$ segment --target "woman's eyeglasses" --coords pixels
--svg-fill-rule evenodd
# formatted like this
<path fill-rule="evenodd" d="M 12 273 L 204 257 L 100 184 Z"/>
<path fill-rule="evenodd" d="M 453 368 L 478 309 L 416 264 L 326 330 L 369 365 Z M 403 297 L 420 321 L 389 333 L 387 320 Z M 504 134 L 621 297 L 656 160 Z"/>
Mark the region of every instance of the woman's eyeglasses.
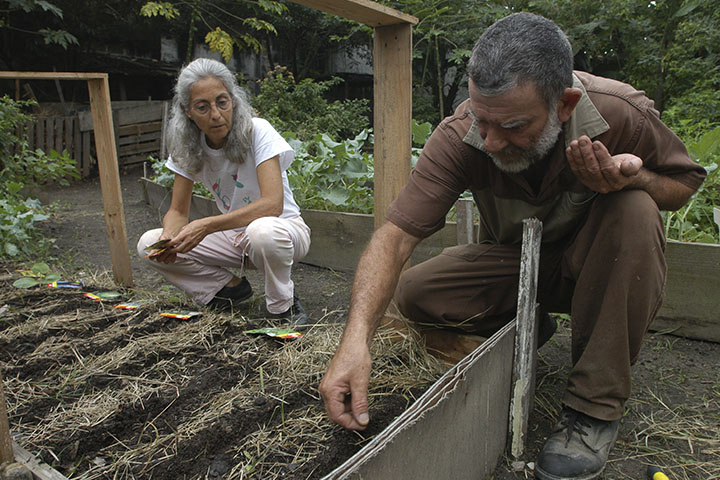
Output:
<path fill-rule="evenodd" d="M 193 111 L 200 115 L 206 115 L 210 113 L 213 105 L 220 111 L 227 111 L 231 109 L 232 105 L 232 100 L 228 97 L 222 96 L 218 98 L 212 103 L 203 101 L 195 104 L 191 107 Z"/>

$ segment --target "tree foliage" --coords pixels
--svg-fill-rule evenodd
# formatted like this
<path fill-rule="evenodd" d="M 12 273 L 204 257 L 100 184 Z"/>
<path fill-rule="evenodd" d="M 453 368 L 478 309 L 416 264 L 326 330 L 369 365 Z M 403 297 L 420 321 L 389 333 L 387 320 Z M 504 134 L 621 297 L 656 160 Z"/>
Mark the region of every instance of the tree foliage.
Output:
<path fill-rule="evenodd" d="M 44 0 L 2 0 L 0 3 L 0 29 L 6 29 L 15 31 L 24 35 L 41 37 L 46 45 L 54 44 L 66 49 L 71 45 L 78 45 L 78 40 L 74 35 L 62 29 L 47 28 L 26 28 L 25 23 L 18 18 L 22 15 L 46 17 L 46 14 L 62 20 L 64 16 L 63 10 L 54 4 Z"/>
<path fill-rule="evenodd" d="M 261 40 L 257 35 L 278 33 L 271 22 L 258 17 L 262 14 L 282 16 L 286 9 L 284 4 L 274 0 L 249 0 L 239 1 L 217 0 L 182 0 L 159 2 L 149 1 L 140 8 L 140 14 L 147 17 L 159 16 L 176 23 L 180 23 L 187 32 L 188 39 L 186 61 L 191 60 L 193 52 L 195 33 L 205 31 L 204 40 L 213 52 L 220 53 L 226 62 L 232 58 L 235 49 L 243 50 L 250 49 L 258 53 L 263 47 Z"/>
<path fill-rule="evenodd" d="M 296 81 L 295 77 L 286 67 L 276 66 L 260 83 L 260 93 L 254 98 L 252 103 L 260 116 L 268 120 L 279 132 L 293 132 L 299 139 L 306 140 L 323 133 L 335 138 L 354 138 L 369 125 L 367 114 L 369 101 L 363 99 L 328 102 L 324 96 L 325 92 L 332 86 L 342 81 L 339 77 L 323 81 L 314 81 L 308 78 Z"/>

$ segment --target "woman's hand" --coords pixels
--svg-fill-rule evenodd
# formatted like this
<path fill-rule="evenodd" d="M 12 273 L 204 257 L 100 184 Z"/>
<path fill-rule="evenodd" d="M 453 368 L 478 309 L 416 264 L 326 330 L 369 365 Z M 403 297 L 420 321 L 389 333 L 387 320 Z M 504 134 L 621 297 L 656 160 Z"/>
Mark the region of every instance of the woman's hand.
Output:
<path fill-rule="evenodd" d="M 182 227 L 176 235 L 170 239 L 171 248 L 167 251 L 174 254 L 181 253 L 186 253 L 190 251 L 194 248 L 212 231 L 208 229 L 208 219 L 202 218 L 191 222 Z"/>
<path fill-rule="evenodd" d="M 170 237 L 163 232 L 160 236 L 158 242 L 148 247 L 150 250 L 147 256 L 150 260 L 154 260 L 163 263 L 174 263 L 176 260 L 176 253 L 167 252 L 171 246 Z"/>

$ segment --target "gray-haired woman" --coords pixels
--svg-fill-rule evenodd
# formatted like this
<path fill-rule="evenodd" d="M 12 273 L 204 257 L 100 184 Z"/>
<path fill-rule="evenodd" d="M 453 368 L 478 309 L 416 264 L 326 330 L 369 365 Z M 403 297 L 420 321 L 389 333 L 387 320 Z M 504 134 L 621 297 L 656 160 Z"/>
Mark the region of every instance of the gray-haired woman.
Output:
<path fill-rule="evenodd" d="M 242 272 L 246 258 L 264 273 L 266 305 L 270 314 L 299 326 L 308 322 L 290 277 L 292 265 L 307 254 L 310 244 L 310 230 L 302 219 L 288 182 L 286 171 L 294 159 L 294 151 L 266 120 L 254 117 L 246 96 L 227 67 L 218 61 L 203 58 L 195 60 L 182 69 L 177 79 L 168 134 L 170 156 L 166 164 L 175 174 L 171 204 L 162 222 L 163 227 L 146 232 L 137 243 L 138 252 L 170 282 L 190 295 L 196 302 L 215 308 L 226 309 L 251 297 L 252 289 L 246 277 L 235 275 L 226 269 L 235 266 Z M 193 182 L 200 182 L 211 191 L 222 214 L 189 221 Z M 162 240 L 167 242 L 147 253 L 147 248 Z"/>

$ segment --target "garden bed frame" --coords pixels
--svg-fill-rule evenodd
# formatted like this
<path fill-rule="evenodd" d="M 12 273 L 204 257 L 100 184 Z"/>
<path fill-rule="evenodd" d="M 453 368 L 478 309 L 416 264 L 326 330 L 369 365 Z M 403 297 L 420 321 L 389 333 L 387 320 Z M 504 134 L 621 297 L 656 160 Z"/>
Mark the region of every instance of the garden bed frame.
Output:
<path fill-rule="evenodd" d="M 720 309 L 720 277 L 717 273 L 720 269 L 720 245 L 669 241 L 665 253 L 668 269 L 665 300 L 651 328 L 679 336 L 700 340 L 720 342 L 720 319 L 716 314 Z M 358 261 L 373 232 L 373 215 L 332 212 L 306 209 L 301 212 L 304 219 L 313 232 L 310 250 L 303 263 L 349 272 L 354 271 Z M 460 223 L 448 222 L 444 228 L 420 243 L 414 252 L 410 262 L 415 264 L 437 255 L 444 248 L 469 241 L 477 236 L 470 224 L 471 216 L 464 215 Z M 146 202 L 161 214 L 167 210 L 170 200 L 170 190 L 143 177 L 143 185 Z M 191 205 L 191 218 L 197 218 L 219 214 L 215 201 L 199 196 L 194 196 Z M 459 213 L 467 207 L 467 202 L 460 201 Z"/>

